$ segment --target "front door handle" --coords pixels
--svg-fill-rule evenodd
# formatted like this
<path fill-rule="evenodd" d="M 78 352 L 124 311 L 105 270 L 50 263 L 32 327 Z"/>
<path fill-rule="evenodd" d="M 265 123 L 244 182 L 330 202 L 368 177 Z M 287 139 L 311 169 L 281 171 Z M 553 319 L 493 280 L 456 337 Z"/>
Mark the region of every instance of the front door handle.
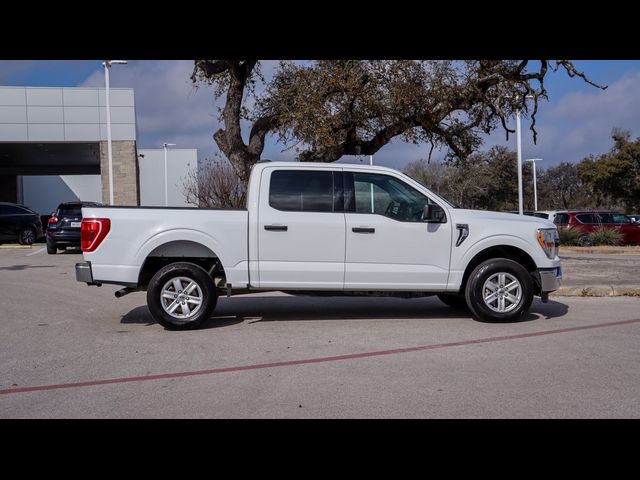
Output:
<path fill-rule="evenodd" d="M 375 233 L 375 228 L 365 227 L 353 227 L 351 232 L 358 233 L 371 234 Z"/>
<path fill-rule="evenodd" d="M 270 231 L 286 231 L 288 230 L 288 226 L 282 225 L 265 225 L 264 228 L 265 230 Z"/>

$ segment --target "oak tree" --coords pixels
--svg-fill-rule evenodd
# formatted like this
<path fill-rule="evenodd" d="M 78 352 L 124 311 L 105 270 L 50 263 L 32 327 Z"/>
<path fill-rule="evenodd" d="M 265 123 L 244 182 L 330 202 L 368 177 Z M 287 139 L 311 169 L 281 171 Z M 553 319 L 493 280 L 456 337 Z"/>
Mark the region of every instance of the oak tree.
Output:
<path fill-rule="evenodd" d="M 373 155 L 395 138 L 414 143 L 429 142 L 432 148 L 446 148 L 449 160 L 462 160 L 481 145 L 481 135 L 502 127 L 507 135 L 513 131 L 507 122 L 518 109 L 531 120 L 530 127 L 535 142 L 536 137 L 535 120 L 539 102 L 548 98 L 544 82 L 550 72 L 560 70 L 600 88 L 604 88 L 592 82 L 568 60 L 506 60 L 424 61 L 402 60 L 381 61 L 353 60 L 298 62 L 282 61 L 267 82 L 260 72 L 260 63 L 256 60 L 196 60 L 191 78 L 194 83 L 212 85 L 216 98 L 225 97 L 220 115 L 223 126 L 214 133 L 214 140 L 243 181 L 247 180 L 251 166 L 261 158 L 267 134 L 271 133 L 287 145 L 295 146 L 299 160 L 329 162 L 337 160 L 345 155 Z M 241 121 L 251 122 L 247 142 L 243 137 Z M 256 88 L 262 81 L 265 87 L 260 93 Z"/>

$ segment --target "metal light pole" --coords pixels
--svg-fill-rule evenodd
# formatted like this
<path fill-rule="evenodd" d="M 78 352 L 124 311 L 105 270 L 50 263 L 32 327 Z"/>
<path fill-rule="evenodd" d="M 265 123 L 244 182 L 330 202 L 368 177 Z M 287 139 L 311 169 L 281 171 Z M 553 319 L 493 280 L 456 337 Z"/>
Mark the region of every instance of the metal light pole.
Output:
<path fill-rule="evenodd" d="M 109 183 L 109 204 L 114 205 L 113 179 L 112 152 L 111 125 L 110 110 L 110 98 L 109 75 L 109 69 L 112 64 L 125 64 L 128 62 L 124 60 L 105 60 L 102 64 L 105 70 L 105 91 L 106 109 L 107 131 L 108 155 Z"/>
<path fill-rule="evenodd" d="M 533 166 L 533 176 L 534 196 L 534 210 L 536 211 L 538 210 L 537 195 L 537 190 L 536 169 L 536 161 L 542 161 L 542 158 L 534 158 L 530 159 L 524 160 L 528 162 L 532 162 Z"/>
<path fill-rule="evenodd" d="M 518 191 L 519 213 L 521 215 L 523 215 L 523 195 L 522 172 L 522 158 L 521 135 L 520 108 L 516 109 L 516 126 L 517 148 Z M 531 95 L 527 95 L 524 99 L 535 98 Z"/>
<path fill-rule="evenodd" d="M 373 184 L 370 184 L 371 207 L 371 213 L 374 213 L 375 211 L 374 195 Z M 372 167 L 373 163 L 373 155 L 370 155 L 370 164 Z"/>
<path fill-rule="evenodd" d="M 163 143 L 164 153 L 164 178 L 165 200 L 165 206 L 168 206 L 168 177 L 167 156 L 167 147 L 170 146 L 176 146 L 176 144 L 174 143 Z"/>
<path fill-rule="evenodd" d="M 520 111 L 519 108 L 516 112 L 516 125 L 517 147 L 517 166 L 518 188 L 518 195 L 519 215 L 523 215 L 523 193 L 522 170 L 522 165 L 521 142 L 521 130 Z"/>

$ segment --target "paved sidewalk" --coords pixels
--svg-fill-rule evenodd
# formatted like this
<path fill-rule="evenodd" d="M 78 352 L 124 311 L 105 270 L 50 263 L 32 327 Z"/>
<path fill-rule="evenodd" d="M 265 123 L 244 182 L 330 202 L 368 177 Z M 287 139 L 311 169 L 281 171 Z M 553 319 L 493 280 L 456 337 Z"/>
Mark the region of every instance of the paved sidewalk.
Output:
<path fill-rule="evenodd" d="M 604 248 L 593 249 L 561 248 L 560 253 L 564 272 L 563 285 L 560 289 L 552 294 L 556 296 L 640 296 L 640 249 L 632 248 L 612 248 L 608 250 Z M 613 253 L 601 253 L 609 251 Z"/>

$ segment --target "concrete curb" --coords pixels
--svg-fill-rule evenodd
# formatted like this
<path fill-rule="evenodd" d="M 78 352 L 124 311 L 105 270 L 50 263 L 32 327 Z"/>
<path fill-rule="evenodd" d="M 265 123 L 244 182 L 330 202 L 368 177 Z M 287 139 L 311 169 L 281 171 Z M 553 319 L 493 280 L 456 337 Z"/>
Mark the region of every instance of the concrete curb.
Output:
<path fill-rule="evenodd" d="M 636 296 L 640 297 L 640 285 L 623 285 L 619 286 L 607 285 L 594 285 L 590 286 L 564 286 L 549 295 L 554 296 L 568 296 L 591 297 L 602 297 L 625 296 Z"/>

